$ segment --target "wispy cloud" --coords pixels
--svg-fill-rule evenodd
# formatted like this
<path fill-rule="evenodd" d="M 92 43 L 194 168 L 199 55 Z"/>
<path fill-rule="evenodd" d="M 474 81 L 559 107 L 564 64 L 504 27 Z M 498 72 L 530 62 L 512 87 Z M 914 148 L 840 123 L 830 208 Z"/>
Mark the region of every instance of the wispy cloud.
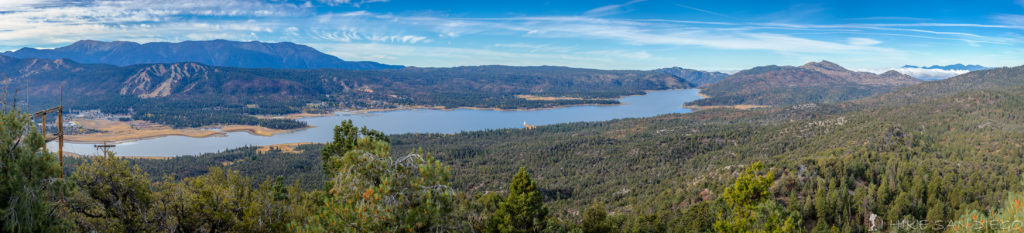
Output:
<path fill-rule="evenodd" d="M 711 11 L 687 5 L 677 3 L 676 6 L 686 8 L 700 12 L 717 16 L 719 16 L 727 18 L 734 18 L 732 19 L 736 18 L 734 17 L 716 12 Z"/>
<path fill-rule="evenodd" d="M 847 42 L 851 45 L 860 46 L 867 46 L 876 45 L 881 43 L 880 41 L 868 38 L 849 38 Z"/>
<path fill-rule="evenodd" d="M 606 16 L 611 15 L 620 14 L 625 12 L 624 8 L 634 4 L 646 1 L 647 0 L 632 0 L 622 4 L 618 4 L 608 5 L 592 9 L 585 12 L 584 15 L 591 16 Z"/>
<path fill-rule="evenodd" d="M 343 5 L 351 5 L 355 7 L 359 7 L 364 4 L 382 2 L 387 2 L 390 0 L 317 0 L 318 2 L 332 6 Z"/>

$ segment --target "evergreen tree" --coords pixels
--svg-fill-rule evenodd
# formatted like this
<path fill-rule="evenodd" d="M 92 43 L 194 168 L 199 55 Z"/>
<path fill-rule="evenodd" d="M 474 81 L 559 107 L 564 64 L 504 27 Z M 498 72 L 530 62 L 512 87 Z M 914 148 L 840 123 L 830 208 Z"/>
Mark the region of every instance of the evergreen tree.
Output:
<path fill-rule="evenodd" d="M 461 229 L 464 222 L 454 216 L 455 206 L 454 202 L 455 192 L 448 186 L 450 173 L 447 166 L 436 160 L 431 155 L 418 152 L 399 157 L 392 157 L 386 137 L 376 131 L 363 129 L 358 134 L 349 120 L 335 129 L 335 140 L 324 149 L 325 166 L 332 178 L 326 189 L 327 193 L 320 209 L 306 220 L 304 225 L 293 224 L 293 228 L 299 232 L 440 232 Z"/>
<path fill-rule="evenodd" d="M 763 175 L 759 175 L 764 166 L 759 162 L 755 162 L 751 167 L 747 168 L 741 176 L 737 178 L 734 184 L 726 189 L 722 197 L 732 208 L 732 212 L 727 219 L 718 220 L 714 225 L 715 231 L 721 233 L 733 233 L 762 232 L 779 233 L 798 232 L 800 224 L 797 220 L 801 219 L 798 213 L 792 213 L 772 200 L 769 192 L 774 176 L 772 172 Z"/>
<path fill-rule="evenodd" d="M 137 167 L 129 168 L 129 162 L 116 157 L 111 152 L 104 156 L 90 159 L 88 163 L 78 167 L 70 178 L 76 185 L 76 190 L 68 202 L 72 211 L 78 215 L 77 221 L 81 230 L 105 232 L 149 232 L 157 230 L 162 224 L 163 216 L 158 216 L 153 209 L 155 203 L 148 176 Z"/>
<path fill-rule="evenodd" d="M 54 154 L 43 151 L 44 143 L 43 135 L 38 132 L 27 115 L 15 110 L 0 113 L 0 232 L 68 232 L 72 225 L 64 217 L 54 202 L 66 193 L 70 187 L 63 178 L 58 178 L 61 171 Z"/>
<path fill-rule="evenodd" d="M 390 139 L 383 133 L 379 131 L 366 128 L 366 127 L 361 128 L 356 127 L 351 120 L 346 120 L 334 128 L 333 141 L 326 143 L 321 153 L 323 164 L 323 168 L 325 172 L 332 176 L 343 166 L 340 159 L 348 152 L 356 148 L 360 138 L 366 138 L 370 141 L 379 141 L 385 143 L 389 143 Z"/>
<path fill-rule="evenodd" d="M 513 179 L 509 187 L 509 194 L 501 204 L 499 208 L 488 220 L 486 231 L 494 233 L 516 233 L 539 232 L 545 228 L 544 226 L 548 212 L 543 202 L 542 197 L 536 185 L 527 172 L 525 167 L 521 167 Z"/>
<path fill-rule="evenodd" d="M 611 233 L 614 229 L 611 223 L 607 218 L 607 213 L 602 204 L 598 203 L 594 203 L 584 211 L 584 217 L 581 224 L 582 224 L 583 232 L 586 233 Z"/>

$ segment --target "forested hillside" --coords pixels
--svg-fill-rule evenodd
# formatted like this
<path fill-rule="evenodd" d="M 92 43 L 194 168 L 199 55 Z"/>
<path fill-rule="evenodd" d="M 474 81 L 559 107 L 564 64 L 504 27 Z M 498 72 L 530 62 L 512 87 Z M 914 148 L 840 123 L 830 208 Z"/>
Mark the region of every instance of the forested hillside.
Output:
<path fill-rule="evenodd" d="M 756 105 L 781 106 L 804 103 L 832 103 L 863 98 L 879 94 L 883 94 L 900 87 L 920 83 L 918 79 L 892 71 L 877 75 L 872 73 L 850 71 L 836 64 L 826 61 L 808 63 L 800 67 L 784 66 L 762 66 L 738 72 L 721 81 L 702 87 L 702 93 L 711 97 L 695 101 L 691 104 L 703 106 L 738 105 Z"/>
<path fill-rule="evenodd" d="M 462 133 L 453 135 L 433 134 L 393 135 L 389 139 L 393 151 L 405 154 L 422 149 L 450 167 L 452 188 L 487 200 L 485 193 L 504 195 L 510 178 L 522 167 L 528 168 L 551 216 L 568 223 L 601 217 L 610 227 L 625 232 L 725 232 L 736 227 L 758 229 L 762 227 L 741 224 L 746 221 L 772 219 L 780 220 L 764 228 L 809 232 L 865 232 L 873 226 L 888 230 L 945 231 L 966 224 L 964 216 L 983 214 L 991 208 L 1003 208 L 1010 192 L 1024 190 L 1021 146 L 1024 110 L 1024 66 L 973 72 L 951 79 L 909 87 L 859 101 L 828 104 L 803 104 L 780 108 L 741 111 L 721 109 L 648 118 L 542 126 L 532 130 L 510 129 Z M 290 180 L 317 180 L 315 170 L 298 164 L 315 164 L 318 146 L 306 146 L 305 152 L 291 156 L 275 152 L 261 154 L 245 149 L 197 157 L 134 161 L 152 174 L 188 173 L 180 178 L 206 173 L 205 165 L 252 171 L 249 175 L 265 178 L 264 170 L 283 175 Z M 736 193 L 739 186 L 765 192 Z M 174 164 L 194 164 L 190 170 Z M 280 162 L 294 159 L 306 162 Z M 758 161 L 764 168 L 756 169 Z"/>

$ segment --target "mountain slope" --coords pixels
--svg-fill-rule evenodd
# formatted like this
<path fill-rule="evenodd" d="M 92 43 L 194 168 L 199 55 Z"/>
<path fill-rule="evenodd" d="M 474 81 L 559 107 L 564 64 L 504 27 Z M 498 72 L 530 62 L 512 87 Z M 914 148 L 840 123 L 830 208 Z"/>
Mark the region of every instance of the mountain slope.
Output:
<path fill-rule="evenodd" d="M 672 75 L 683 79 L 694 85 L 697 87 L 715 83 L 724 79 L 729 76 L 728 74 L 719 72 L 711 72 L 680 68 L 681 67 L 674 67 L 670 68 L 665 68 L 654 70 L 653 71 Z"/>
<path fill-rule="evenodd" d="M 886 72 L 880 75 L 866 72 L 854 72 L 827 61 L 808 63 L 800 67 L 786 66 L 764 66 L 738 72 L 719 82 L 705 86 L 701 92 L 711 97 L 696 101 L 691 104 L 702 106 L 731 105 L 767 105 L 771 106 L 818 102 L 838 102 L 866 97 L 888 92 L 899 87 L 920 83 L 921 81 L 894 71 Z"/>
<path fill-rule="evenodd" d="M 3 53 L 3 55 L 20 58 L 70 59 L 80 63 L 100 63 L 121 66 L 156 63 L 196 62 L 216 66 L 251 68 L 273 68 L 306 69 L 325 68 L 359 70 L 386 69 L 396 69 L 402 67 L 371 62 L 349 62 L 320 52 L 308 46 L 285 42 L 280 43 L 240 42 L 223 40 L 203 41 L 187 41 L 178 43 L 156 42 L 142 44 L 120 41 L 109 42 L 82 40 L 67 46 L 53 49 L 45 49 L 23 48 L 16 51 Z"/>

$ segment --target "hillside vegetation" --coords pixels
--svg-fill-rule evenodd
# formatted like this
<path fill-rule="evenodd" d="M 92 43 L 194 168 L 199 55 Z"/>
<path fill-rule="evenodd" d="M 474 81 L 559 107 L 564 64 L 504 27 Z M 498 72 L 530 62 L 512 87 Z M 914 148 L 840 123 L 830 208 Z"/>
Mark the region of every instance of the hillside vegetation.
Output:
<path fill-rule="evenodd" d="M 596 221 L 623 232 L 731 232 L 735 230 L 779 230 L 783 232 L 862 232 L 870 230 L 939 232 L 947 230 L 962 230 L 971 215 L 1003 216 L 1014 211 L 1012 191 L 1023 192 L 1024 152 L 1019 141 L 1024 140 L 1024 66 L 973 72 L 946 80 L 921 84 L 853 102 L 802 104 L 785 107 L 743 111 L 722 109 L 604 122 L 557 124 L 529 130 L 509 129 L 452 134 L 415 134 L 390 136 L 391 150 L 405 154 L 425 151 L 451 168 L 451 187 L 474 197 L 464 200 L 479 206 L 482 216 L 487 216 L 489 199 L 506 194 L 510 179 L 523 167 L 528 169 L 553 219 L 548 226 Z M 318 145 L 309 145 L 298 156 L 272 152 L 261 154 L 245 149 L 196 157 L 132 161 L 153 174 L 179 174 L 178 179 L 206 173 L 206 165 L 253 171 L 249 175 L 264 177 L 264 171 L 282 174 L 290 180 L 323 179 L 308 175 L 319 171 L 299 164 L 315 164 Z M 189 164 L 196 162 L 192 170 L 174 164 Z M 990 208 L 1008 208 L 987 214 Z"/>
<path fill-rule="evenodd" d="M 886 93 L 904 86 L 916 84 L 922 82 L 912 77 L 891 71 L 878 75 L 871 73 L 850 71 L 836 64 L 826 61 L 808 63 L 800 67 L 784 66 L 762 66 L 738 72 L 720 81 L 703 87 L 701 92 L 711 97 L 695 101 L 690 104 L 702 106 L 737 105 L 756 105 L 781 106 L 804 103 L 833 103 L 863 98 Z"/>

